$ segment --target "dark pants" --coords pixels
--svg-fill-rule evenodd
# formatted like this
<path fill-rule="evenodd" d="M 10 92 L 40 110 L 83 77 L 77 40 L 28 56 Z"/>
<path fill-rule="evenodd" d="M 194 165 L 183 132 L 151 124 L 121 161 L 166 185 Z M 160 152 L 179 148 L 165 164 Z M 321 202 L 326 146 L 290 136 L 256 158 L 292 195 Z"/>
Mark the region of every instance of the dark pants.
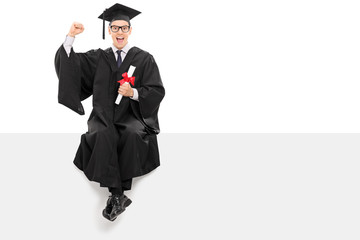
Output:
<path fill-rule="evenodd" d="M 110 188 L 110 187 L 108 188 L 110 193 L 115 194 L 122 194 L 123 192 L 131 189 L 132 182 L 132 178 L 124 181 L 122 181 L 122 183 L 121 188 Z"/>

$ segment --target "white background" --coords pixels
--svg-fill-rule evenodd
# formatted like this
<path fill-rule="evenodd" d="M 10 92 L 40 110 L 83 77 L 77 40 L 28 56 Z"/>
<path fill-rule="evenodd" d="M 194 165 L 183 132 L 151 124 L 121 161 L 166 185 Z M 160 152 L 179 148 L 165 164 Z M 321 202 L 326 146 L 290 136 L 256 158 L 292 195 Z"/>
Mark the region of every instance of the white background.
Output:
<path fill-rule="evenodd" d="M 130 43 L 154 54 L 167 92 L 159 113 L 161 129 L 163 133 L 209 132 L 360 132 L 359 94 L 360 36 L 359 1 L 328 1 L 322 0 L 282 1 L 278 0 L 234 1 L 227 0 L 221 1 L 167 1 L 163 0 L 143 1 L 125 1 L 120 2 L 144 12 L 132 20 L 133 32 Z M 85 132 L 87 117 L 91 110 L 91 98 L 85 101 L 86 116 L 80 116 L 57 103 L 57 79 L 53 63 L 55 52 L 64 40 L 72 21 L 79 21 L 85 25 L 85 32 L 77 37 L 74 46 L 75 51 L 81 52 L 96 48 L 107 48 L 111 43 L 110 37 L 102 41 L 102 21 L 97 18 L 105 8 L 113 5 L 114 1 L 94 1 L 82 0 L 46 1 L 34 0 L 30 1 L 2 1 L 1 6 L 1 42 L 0 101 L 1 117 L 0 132 Z"/>

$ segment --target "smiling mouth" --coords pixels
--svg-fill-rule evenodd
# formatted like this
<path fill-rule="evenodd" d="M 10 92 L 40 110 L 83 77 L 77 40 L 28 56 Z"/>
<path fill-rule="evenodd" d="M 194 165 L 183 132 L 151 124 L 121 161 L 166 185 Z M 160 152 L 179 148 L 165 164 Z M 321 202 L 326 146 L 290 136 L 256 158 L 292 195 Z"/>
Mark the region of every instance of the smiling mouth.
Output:
<path fill-rule="evenodd" d="M 124 39 L 124 37 L 116 37 L 118 43 L 121 44 L 123 43 Z"/>

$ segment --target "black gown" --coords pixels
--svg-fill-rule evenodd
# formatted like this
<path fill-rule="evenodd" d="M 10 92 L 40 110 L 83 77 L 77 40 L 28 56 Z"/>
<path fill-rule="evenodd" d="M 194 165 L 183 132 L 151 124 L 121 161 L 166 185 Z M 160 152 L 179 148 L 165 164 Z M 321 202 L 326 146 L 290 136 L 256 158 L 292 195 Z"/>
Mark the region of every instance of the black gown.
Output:
<path fill-rule="evenodd" d="M 160 131 L 157 113 L 165 92 L 157 65 L 151 54 L 136 47 L 132 47 L 128 52 L 120 67 L 117 67 L 115 56 L 111 48 L 92 50 L 85 53 L 75 53 L 72 48 L 69 58 L 63 46 L 59 47 L 55 57 L 55 67 L 59 81 L 58 102 L 83 116 L 84 110 L 81 102 L 93 94 L 93 108 L 88 121 L 88 131 L 81 136 L 81 141 L 73 163 L 82 171 L 90 181 L 98 182 L 103 187 L 121 187 L 122 183 L 134 177 L 140 176 L 150 172 L 160 165 L 157 136 Z M 122 79 L 122 73 L 127 72 L 130 66 L 135 66 L 135 82 L 133 87 L 138 90 L 139 101 L 134 101 L 127 97 L 123 97 L 119 105 L 115 104 L 119 86 L 118 80 Z"/>

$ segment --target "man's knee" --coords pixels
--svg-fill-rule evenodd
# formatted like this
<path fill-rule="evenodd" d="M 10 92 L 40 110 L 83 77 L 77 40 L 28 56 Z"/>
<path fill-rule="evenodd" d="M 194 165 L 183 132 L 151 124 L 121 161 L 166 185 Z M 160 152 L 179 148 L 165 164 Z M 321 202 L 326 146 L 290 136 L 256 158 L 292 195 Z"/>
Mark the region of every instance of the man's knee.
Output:
<path fill-rule="evenodd" d="M 128 127 L 123 131 L 122 136 L 123 136 L 127 138 L 135 138 L 142 137 L 143 133 L 143 130 L 137 127 L 131 126 Z"/>

